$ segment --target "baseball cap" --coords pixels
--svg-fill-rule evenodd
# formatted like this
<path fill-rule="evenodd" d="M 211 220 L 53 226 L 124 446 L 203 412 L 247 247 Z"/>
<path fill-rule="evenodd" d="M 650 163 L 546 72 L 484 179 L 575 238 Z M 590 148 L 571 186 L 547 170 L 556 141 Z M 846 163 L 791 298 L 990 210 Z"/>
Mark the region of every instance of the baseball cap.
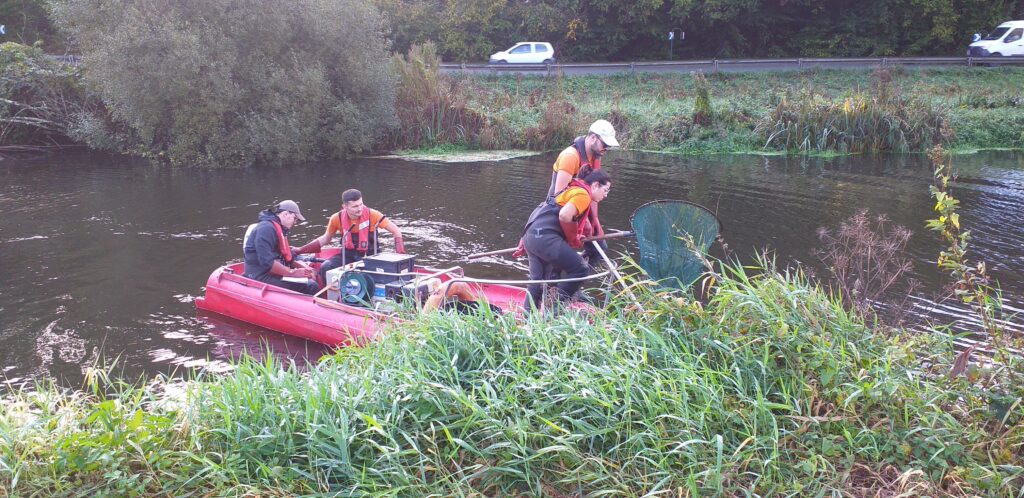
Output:
<path fill-rule="evenodd" d="M 294 213 L 300 221 L 305 221 L 305 219 L 302 215 L 300 211 L 299 207 L 297 203 L 291 200 L 286 200 L 278 203 L 278 211 L 288 211 Z"/>
<path fill-rule="evenodd" d="M 610 147 L 618 147 L 619 144 L 615 137 L 615 130 L 611 123 L 606 120 L 600 119 L 593 123 L 589 129 L 589 132 L 598 135 L 605 144 Z"/>

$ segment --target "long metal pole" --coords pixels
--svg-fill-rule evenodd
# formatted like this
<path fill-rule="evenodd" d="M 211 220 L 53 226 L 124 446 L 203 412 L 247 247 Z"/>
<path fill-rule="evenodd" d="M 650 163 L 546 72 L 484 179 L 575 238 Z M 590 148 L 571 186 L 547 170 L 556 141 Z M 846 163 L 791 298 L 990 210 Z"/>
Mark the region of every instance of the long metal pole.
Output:
<path fill-rule="evenodd" d="M 609 270 L 615 277 L 619 281 L 627 295 L 640 307 L 640 305 L 636 298 L 617 270 L 614 264 L 606 254 L 597 241 L 593 241 L 591 242 L 609 269 Z"/>

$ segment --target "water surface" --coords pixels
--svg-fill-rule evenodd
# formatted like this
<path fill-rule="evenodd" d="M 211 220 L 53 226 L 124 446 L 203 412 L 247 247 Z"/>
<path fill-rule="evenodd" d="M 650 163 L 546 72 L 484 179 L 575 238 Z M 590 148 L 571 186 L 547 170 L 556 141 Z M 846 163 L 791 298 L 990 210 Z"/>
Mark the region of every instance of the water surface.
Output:
<path fill-rule="evenodd" d="M 108 155 L 71 153 L 0 161 L 0 253 L 4 277 L 0 289 L 0 370 L 8 383 L 20 384 L 37 377 L 52 377 L 71 387 L 80 383 L 84 370 L 98 361 L 115 359 L 122 375 L 183 372 L 193 368 L 225 370 L 238 352 L 268 350 L 282 358 L 302 362 L 325 353 L 326 348 L 223 318 L 197 313 L 193 304 L 212 268 L 241 257 L 241 236 L 258 211 L 275 200 L 297 199 L 310 222 L 294 229 L 293 239 L 298 245 L 322 233 L 328 216 L 340 207 L 340 192 L 352 186 L 363 191 L 366 204 L 385 213 L 403 228 L 407 248 L 423 264 L 446 265 L 469 253 L 514 246 L 524 219 L 546 190 L 555 153 L 498 162 L 442 164 L 384 159 L 362 159 L 298 167 L 211 171 L 158 168 L 136 159 Z M 976 327 L 964 307 L 942 299 L 944 278 L 933 265 L 941 245 L 923 223 L 933 215 L 928 189 L 932 170 L 923 156 L 854 156 L 828 160 L 746 156 L 685 157 L 615 150 L 603 161 L 613 176 L 613 188 L 600 213 L 609 228 L 627 229 L 630 212 L 642 203 L 656 199 L 684 199 L 703 204 L 719 214 L 730 249 L 746 261 L 767 248 L 781 264 L 803 263 L 816 267 L 817 228 L 832 227 L 865 207 L 915 231 L 907 251 L 923 286 L 914 298 L 911 313 L 934 322 L 956 321 L 961 329 Z M 996 152 L 957 157 L 954 164 L 960 175 L 954 195 L 963 202 L 962 221 L 974 234 L 971 257 L 984 259 L 1002 286 L 1009 311 L 1024 308 L 1024 153 Z M 463 265 L 472 276 L 523 278 L 523 262 L 491 259 Z M 629 242 L 615 242 L 613 251 L 634 251 Z"/>

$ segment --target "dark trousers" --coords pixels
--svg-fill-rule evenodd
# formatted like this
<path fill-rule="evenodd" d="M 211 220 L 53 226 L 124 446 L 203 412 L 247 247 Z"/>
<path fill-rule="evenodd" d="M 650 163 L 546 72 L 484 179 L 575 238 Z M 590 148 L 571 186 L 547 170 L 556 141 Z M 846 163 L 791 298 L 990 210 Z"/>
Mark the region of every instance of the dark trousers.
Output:
<path fill-rule="evenodd" d="M 549 229 L 530 229 L 524 236 L 524 243 L 529 259 L 529 279 L 534 280 L 540 280 L 547 279 L 551 271 L 560 269 L 565 272 L 564 278 L 581 278 L 588 274 L 589 268 L 578 253 L 568 245 L 561 232 Z M 543 284 L 529 284 L 528 289 L 528 296 L 525 305 L 528 310 L 533 306 L 539 306 L 543 296 Z M 565 301 L 578 291 L 583 282 L 564 282 L 557 284 L 558 296 L 560 300 Z"/>
<path fill-rule="evenodd" d="M 334 269 L 362 259 L 364 254 L 354 250 L 347 250 L 343 252 L 340 252 L 322 263 L 319 270 L 319 274 L 321 282 L 326 282 L 326 275 L 327 271 Z"/>
<path fill-rule="evenodd" d="M 268 273 L 260 278 L 254 278 L 256 280 L 272 285 L 284 288 L 309 295 L 315 295 L 319 290 L 319 285 L 315 282 L 308 279 L 304 282 L 295 282 L 283 280 L 282 278 Z"/>

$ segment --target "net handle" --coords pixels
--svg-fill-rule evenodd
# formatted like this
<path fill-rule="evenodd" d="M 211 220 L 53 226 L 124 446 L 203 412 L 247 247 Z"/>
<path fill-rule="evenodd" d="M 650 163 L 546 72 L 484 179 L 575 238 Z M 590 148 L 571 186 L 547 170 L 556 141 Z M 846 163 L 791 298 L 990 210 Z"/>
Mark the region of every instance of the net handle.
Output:
<path fill-rule="evenodd" d="M 582 239 L 582 242 L 587 243 L 592 241 L 596 241 L 635 236 L 635 233 L 631 231 L 613 231 L 601 236 L 586 237 Z M 513 247 L 511 248 L 471 254 L 462 258 L 465 260 L 469 260 L 498 255 L 509 254 L 515 252 L 519 247 Z"/>

